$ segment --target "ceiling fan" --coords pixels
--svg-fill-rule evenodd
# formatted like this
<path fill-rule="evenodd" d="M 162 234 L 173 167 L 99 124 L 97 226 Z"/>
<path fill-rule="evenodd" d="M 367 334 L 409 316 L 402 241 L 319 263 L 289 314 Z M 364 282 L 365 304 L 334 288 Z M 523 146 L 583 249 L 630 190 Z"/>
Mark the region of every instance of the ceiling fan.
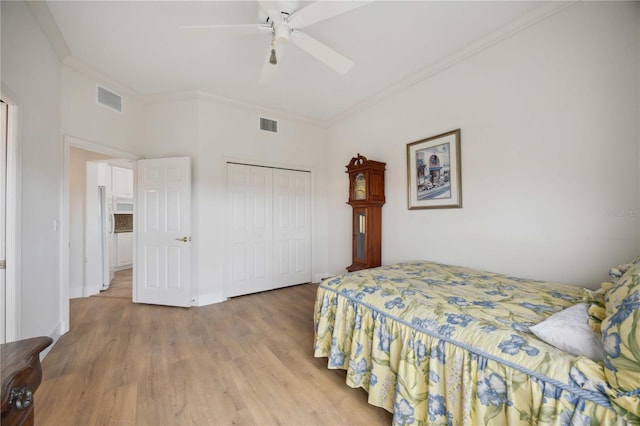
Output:
<path fill-rule="evenodd" d="M 347 73 L 353 65 L 352 61 L 329 47 L 301 31 L 304 28 L 316 23 L 347 12 L 373 1 L 317 1 L 303 8 L 299 8 L 299 1 L 274 1 L 258 0 L 260 8 L 258 18 L 263 23 L 255 24 L 209 25 L 199 25 L 181 26 L 180 30 L 210 30 L 241 34 L 263 33 L 271 35 L 271 48 L 264 64 L 260 81 L 264 82 L 275 70 L 278 63 L 278 58 L 282 59 L 282 53 L 284 42 L 290 41 L 294 44 L 331 68 L 341 75 Z"/>

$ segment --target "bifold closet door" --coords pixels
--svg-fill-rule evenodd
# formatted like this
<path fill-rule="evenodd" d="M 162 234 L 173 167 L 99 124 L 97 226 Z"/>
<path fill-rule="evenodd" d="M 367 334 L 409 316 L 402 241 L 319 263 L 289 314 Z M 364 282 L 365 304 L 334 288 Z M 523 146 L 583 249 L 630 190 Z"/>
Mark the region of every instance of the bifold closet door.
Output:
<path fill-rule="evenodd" d="M 290 170 L 273 169 L 273 191 L 274 217 L 273 228 L 274 242 L 273 246 L 274 262 L 274 288 L 282 287 L 304 283 L 311 281 L 311 250 L 310 173 Z"/>
<path fill-rule="evenodd" d="M 227 164 L 228 237 L 228 244 L 229 280 L 225 290 L 227 297 L 273 289 L 272 252 L 272 224 L 273 220 L 272 193 L 272 170 L 268 168 L 234 164 Z"/>
<path fill-rule="evenodd" d="M 310 173 L 304 172 L 228 163 L 227 167 L 228 235 L 228 277 L 225 295 L 229 297 L 309 282 L 311 281 L 311 248 Z"/>

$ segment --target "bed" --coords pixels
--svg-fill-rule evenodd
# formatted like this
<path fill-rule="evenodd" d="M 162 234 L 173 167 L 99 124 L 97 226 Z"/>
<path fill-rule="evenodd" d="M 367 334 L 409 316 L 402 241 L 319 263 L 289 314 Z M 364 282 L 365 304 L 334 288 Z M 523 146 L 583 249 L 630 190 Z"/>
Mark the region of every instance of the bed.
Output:
<path fill-rule="evenodd" d="M 606 291 L 593 292 L 566 285 L 522 279 L 460 267 L 428 262 L 408 262 L 350 273 L 324 280 L 318 287 L 315 305 L 315 357 L 328 357 L 328 368 L 347 370 L 346 385 L 367 390 L 369 403 L 393 412 L 393 423 L 400 425 L 440 424 L 459 425 L 496 424 L 640 424 L 639 400 L 640 364 L 637 358 L 640 338 L 638 324 L 640 301 L 640 265 L 631 280 L 623 276 Z M 591 317 L 591 331 L 599 342 L 606 341 L 600 348 L 603 360 L 574 355 L 542 340 L 531 332 L 536 324 L 545 324 L 584 301 L 589 313 L 597 307 L 602 314 L 597 334 Z M 578 328 L 565 324 L 552 330 L 570 333 L 559 340 L 571 341 Z M 626 318 L 610 319 L 624 304 Z M 617 288 L 619 294 L 610 307 L 609 293 Z M 631 336 L 631 341 L 617 339 L 621 335 Z"/>

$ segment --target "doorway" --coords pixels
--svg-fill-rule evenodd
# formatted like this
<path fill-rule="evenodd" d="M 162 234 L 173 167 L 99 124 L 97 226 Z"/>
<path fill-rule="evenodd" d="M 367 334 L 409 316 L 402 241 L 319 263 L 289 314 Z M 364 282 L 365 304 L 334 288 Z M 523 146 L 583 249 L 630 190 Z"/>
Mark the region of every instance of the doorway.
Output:
<path fill-rule="evenodd" d="M 87 274 L 93 267 L 100 268 L 102 249 L 98 215 L 99 205 L 97 180 L 89 182 L 88 169 L 98 164 L 115 164 L 131 170 L 137 155 L 107 147 L 71 136 L 64 135 L 64 152 L 63 233 L 64 237 L 62 295 L 63 333 L 69 331 L 69 299 L 99 294 L 103 284 L 87 280 Z M 90 222 L 95 228 L 95 236 L 88 239 L 87 226 Z M 108 211 L 104 210 L 102 219 L 114 219 L 107 216 Z M 132 187 L 135 186 L 135 175 L 132 171 Z M 115 224 L 112 220 L 109 225 L 109 232 Z M 112 200 L 102 206 L 110 205 Z M 95 190 L 87 191 L 95 186 Z M 131 236 L 131 246 L 134 238 Z M 93 210 L 87 209 L 91 205 Z"/>
<path fill-rule="evenodd" d="M 133 266 L 133 163 L 128 160 L 116 159 L 110 156 L 74 147 L 70 147 L 69 216 L 70 251 L 69 264 L 69 276 L 70 298 L 91 296 L 111 290 L 110 284 L 115 277 L 115 271 L 130 270 Z M 130 290 L 129 299 L 133 296 Z"/>

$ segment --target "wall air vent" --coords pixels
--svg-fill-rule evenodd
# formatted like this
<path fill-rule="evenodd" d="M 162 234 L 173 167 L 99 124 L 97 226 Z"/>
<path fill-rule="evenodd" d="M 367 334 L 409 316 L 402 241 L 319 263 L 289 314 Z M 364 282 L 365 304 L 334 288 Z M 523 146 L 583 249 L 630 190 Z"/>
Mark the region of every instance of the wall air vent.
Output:
<path fill-rule="evenodd" d="M 97 102 L 102 105 L 112 109 L 119 112 L 122 112 L 123 100 L 121 96 L 114 93 L 98 85 L 97 98 Z"/>
<path fill-rule="evenodd" d="M 266 131 L 274 133 L 278 133 L 278 122 L 275 120 L 268 119 L 263 117 L 260 117 L 260 130 Z"/>

